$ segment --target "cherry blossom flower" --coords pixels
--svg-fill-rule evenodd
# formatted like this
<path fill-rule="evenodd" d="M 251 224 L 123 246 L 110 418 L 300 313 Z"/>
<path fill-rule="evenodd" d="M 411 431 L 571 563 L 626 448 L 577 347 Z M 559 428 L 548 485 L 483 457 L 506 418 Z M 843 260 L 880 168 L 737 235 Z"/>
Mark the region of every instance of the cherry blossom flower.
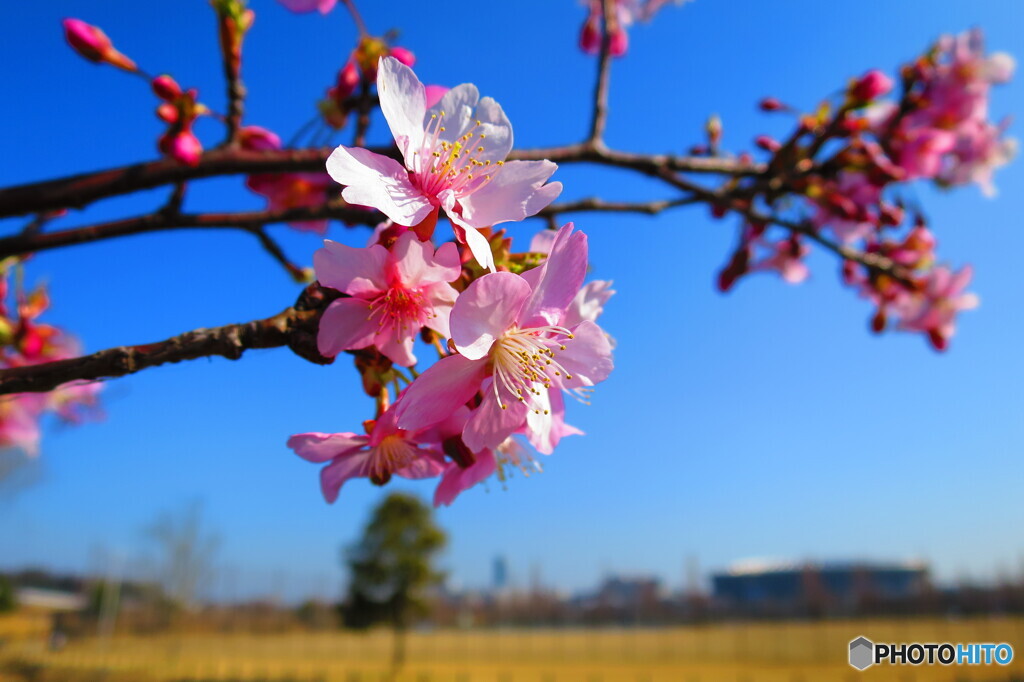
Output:
<path fill-rule="evenodd" d="M 331 303 L 321 318 L 318 335 L 319 351 L 326 356 L 333 356 L 342 351 L 373 346 L 398 365 L 411 366 L 417 362 L 412 350 L 415 335 L 424 326 L 449 338 L 449 315 L 458 294 L 448 283 L 457 279 L 461 272 L 457 247 L 449 241 L 434 252 L 430 243 L 420 242 L 412 231 L 400 235 L 390 251 L 380 244 L 365 248 L 354 248 L 328 240 L 314 255 L 315 272 L 320 283 L 349 295 Z"/>
<path fill-rule="evenodd" d="M 157 108 L 157 116 L 170 125 L 158 141 L 158 148 L 165 154 L 185 164 L 194 166 L 198 164 L 203 150 L 201 143 L 192 131 L 192 125 L 199 116 L 210 113 L 206 106 L 197 101 L 198 92 L 195 88 L 185 91 L 169 76 L 163 75 L 153 79 L 151 84 L 154 92 L 165 102 Z"/>
<path fill-rule="evenodd" d="M 327 200 L 332 181 L 326 173 L 310 172 L 294 173 L 256 174 L 246 177 L 246 186 L 252 191 L 267 198 L 269 210 L 320 206 Z M 272 132 L 257 126 L 247 126 L 240 131 L 239 140 L 242 148 L 254 151 L 276 150 L 281 148 L 280 138 Z M 325 219 L 309 221 L 292 221 L 288 225 L 299 230 L 316 232 L 322 234 L 327 231 L 328 221 Z"/>
<path fill-rule="evenodd" d="M 964 292 L 972 277 L 973 272 L 971 266 L 966 266 L 956 273 L 943 265 L 933 269 L 928 275 L 923 291 L 904 298 L 896 307 L 896 311 L 900 318 L 898 329 L 926 333 L 933 346 L 938 350 L 945 350 L 955 331 L 955 319 L 958 312 L 976 308 L 980 299 L 974 294 Z"/>
<path fill-rule="evenodd" d="M 366 435 L 348 432 L 331 434 L 314 432 L 297 434 L 290 437 L 286 444 L 300 457 L 312 463 L 327 463 L 320 476 L 322 494 L 328 503 L 334 503 L 344 483 L 353 478 L 364 477 L 379 485 L 387 483 L 394 474 L 411 480 L 438 476 L 445 469 L 443 456 L 437 442 L 421 442 L 419 432 L 407 432 L 396 427 L 394 405 L 374 421 L 366 422 Z"/>
<path fill-rule="evenodd" d="M 488 242 L 476 229 L 532 216 L 550 203 L 561 192 L 561 182 L 545 183 L 558 166 L 549 161 L 503 161 L 512 147 L 512 128 L 500 106 L 492 98 L 480 98 L 476 86 L 464 83 L 446 92 L 437 104 L 427 109 L 425 88 L 410 69 L 391 56 L 381 59 L 377 83 L 382 109 L 405 163 L 360 148 L 338 147 L 327 160 L 327 170 L 336 181 L 346 186 L 341 195 L 348 203 L 375 207 L 399 225 L 420 226 L 421 237 L 430 233 L 441 208 L 452 222 L 459 242 L 466 243 L 481 266 L 494 270 L 494 263 Z"/>
<path fill-rule="evenodd" d="M 510 434 L 526 426 L 532 440 L 540 443 L 560 437 L 556 421 L 563 390 L 582 394 L 607 377 L 613 366 L 609 341 L 598 325 L 586 319 L 570 329 L 563 325 L 566 313 L 580 289 L 587 270 L 587 237 L 568 224 L 559 230 L 550 255 L 541 265 L 520 275 L 507 272 L 488 273 L 473 282 L 457 299 L 451 315 L 451 338 L 459 352 L 437 362 L 416 379 L 397 403 L 398 422 L 403 428 L 418 429 L 439 421 L 481 390 L 483 398 L 466 425 L 462 439 L 472 451 L 497 448 Z"/>

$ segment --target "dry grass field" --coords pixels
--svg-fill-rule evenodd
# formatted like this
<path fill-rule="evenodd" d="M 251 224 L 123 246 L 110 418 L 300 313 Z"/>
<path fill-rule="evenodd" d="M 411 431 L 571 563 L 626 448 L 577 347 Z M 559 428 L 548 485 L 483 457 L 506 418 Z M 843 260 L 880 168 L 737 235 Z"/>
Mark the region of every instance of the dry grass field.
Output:
<path fill-rule="evenodd" d="M 408 662 L 399 678 L 401 682 L 745 682 L 810 682 L 892 680 L 903 682 L 1024 680 L 1024 618 L 976 620 L 833 621 L 816 623 L 724 624 L 669 629 L 513 630 L 415 632 L 408 636 Z M 130 680 L 177 681 L 265 681 L 378 682 L 386 679 L 392 639 L 387 631 L 364 633 L 298 633 L 274 635 L 168 635 L 71 641 L 63 651 L 48 652 L 43 636 L 11 638 L 0 650 L 0 682 L 79 680 L 119 682 Z M 875 641 L 1009 642 L 1017 651 L 1010 666 L 935 666 L 875 667 L 860 673 L 846 665 L 847 643 L 861 634 Z"/>

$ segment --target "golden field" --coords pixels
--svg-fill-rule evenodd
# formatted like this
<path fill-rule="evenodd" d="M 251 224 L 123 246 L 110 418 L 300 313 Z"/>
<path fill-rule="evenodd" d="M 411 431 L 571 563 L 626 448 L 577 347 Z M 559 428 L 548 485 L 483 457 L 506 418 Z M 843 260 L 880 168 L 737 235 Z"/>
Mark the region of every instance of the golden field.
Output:
<path fill-rule="evenodd" d="M 732 682 L 815 682 L 871 680 L 897 680 L 901 682 L 1024 680 L 1024 618 L 988 618 L 969 620 L 925 619 L 726 624 L 658 629 L 606 629 L 438 631 L 409 633 L 407 663 L 398 679 L 404 682 L 701 682 L 722 680 Z M 23 625 L 20 630 L 0 618 L 0 637 L 8 640 L 0 649 L 0 682 L 85 680 L 264 681 L 378 682 L 386 679 L 392 644 L 390 633 L 304 632 L 271 635 L 203 634 L 128 636 L 72 641 L 59 653 L 45 647 L 45 630 Z M 846 662 L 848 642 L 861 634 L 875 641 L 1006 642 L 1015 647 L 1015 659 L 1009 666 L 876 666 L 864 672 L 854 671 Z"/>

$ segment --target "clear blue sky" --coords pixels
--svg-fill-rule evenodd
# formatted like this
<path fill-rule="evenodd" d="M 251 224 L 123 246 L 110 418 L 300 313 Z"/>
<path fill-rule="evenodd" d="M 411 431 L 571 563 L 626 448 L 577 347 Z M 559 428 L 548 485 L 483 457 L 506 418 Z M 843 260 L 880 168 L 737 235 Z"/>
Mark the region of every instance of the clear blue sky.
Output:
<path fill-rule="evenodd" d="M 570 404 L 570 421 L 589 435 L 565 440 L 542 475 L 472 490 L 438 516 L 453 538 L 445 560 L 457 584 L 485 585 L 493 555 L 504 553 L 520 581 L 538 563 L 547 582 L 571 589 L 592 584 L 605 572 L 654 572 L 678 586 L 690 554 L 707 570 L 743 557 L 929 559 L 942 579 L 1019 572 L 1024 558 L 1024 458 L 1021 268 L 1024 165 L 1017 163 L 997 174 L 1000 197 L 987 201 L 974 187 L 947 194 L 918 188 L 945 256 L 955 264 L 974 263 L 982 307 L 964 316 L 949 353 L 938 356 L 917 336 L 867 334 L 868 306 L 836 282 L 837 263 L 818 253 L 810 282 L 794 287 L 768 276 L 746 280 L 728 297 L 715 292 L 712 281 L 734 240 L 734 221 L 712 221 L 702 207 L 653 218 L 585 215 L 576 223 L 589 233 L 594 277 L 614 279 L 618 291 L 602 322 L 618 341 L 616 373 L 596 391 L 592 407 Z M 152 370 L 107 384 L 105 422 L 74 429 L 47 428 L 35 483 L 0 498 L 0 568 L 36 564 L 87 570 L 98 547 L 133 556 L 144 525 L 160 512 L 202 498 L 209 523 L 225 538 L 219 558 L 249 590 L 284 579 L 295 588 L 336 584 L 339 545 L 352 540 L 382 491 L 364 482 L 351 483 L 332 507 L 319 497 L 316 470 L 283 446 L 293 432 L 356 430 L 372 409 L 347 362 L 323 369 L 278 350 L 251 352 L 240 363 L 217 359 Z M 923 50 L 937 35 L 982 25 L 992 48 L 1023 56 L 1021 3 L 939 1 L 846 3 L 697 0 L 633 29 L 631 54 L 614 65 L 609 142 L 637 151 L 681 152 L 700 139 L 702 122 L 713 111 L 725 119 L 725 148 L 747 150 L 760 132 L 783 133 L 785 121 L 756 112 L 757 99 L 770 94 L 807 109 L 869 67 L 892 68 Z M 145 83 L 82 61 L 64 46 L 59 21 L 71 15 L 102 26 L 120 48 L 151 72 L 169 72 L 217 108 L 224 102 L 211 10 L 203 0 L 154 3 L 66 1 L 0 4 L 3 185 L 153 158 L 159 127 Z M 54 304 L 48 319 L 78 333 L 88 350 L 158 340 L 182 331 L 269 315 L 293 302 L 299 288 L 245 234 L 177 231 L 40 254 L 28 267 L 30 281 L 47 280 Z M 506 107 L 520 147 L 570 142 L 584 133 L 594 64 L 575 49 L 583 9 L 571 0 L 446 4 L 362 1 L 371 30 L 400 29 L 426 83 L 474 82 Z M 304 123 L 352 45 L 355 31 L 342 9 L 327 17 L 289 14 L 271 0 L 252 0 L 257 15 L 243 72 L 250 92 L 246 120 L 288 135 Z M 659 189 L 622 172 L 560 169 L 566 199 L 597 194 L 616 199 L 652 198 Z M 258 208 L 262 203 L 231 178 L 192 186 L 190 209 Z M 107 201 L 54 227 L 143 212 L 162 201 L 163 191 Z M 274 228 L 292 258 L 309 264 L 319 238 Z M 994 93 L 993 114 L 1024 113 L 1019 80 Z M 366 233 L 333 228 L 330 237 L 361 245 Z M 220 127 L 207 120 L 197 131 L 208 142 L 220 139 Z M 395 485 L 429 495 L 432 483 Z M 540 222 L 515 229 L 525 240 Z"/>

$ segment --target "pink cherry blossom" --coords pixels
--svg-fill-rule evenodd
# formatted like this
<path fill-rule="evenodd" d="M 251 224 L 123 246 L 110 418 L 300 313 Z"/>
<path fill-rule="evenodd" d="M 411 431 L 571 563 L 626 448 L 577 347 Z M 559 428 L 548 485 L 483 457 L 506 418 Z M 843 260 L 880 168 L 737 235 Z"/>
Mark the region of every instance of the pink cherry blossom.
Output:
<path fill-rule="evenodd" d="M 332 181 L 325 172 L 302 172 L 297 173 L 256 174 L 246 177 L 246 186 L 255 193 L 264 196 L 268 201 L 267 209 L 274 210 L 320 206 L 327 200 Z M 240 129 L 239 142 L 243 149 L 254 151 L 269 151 L 281 149 L 282 145 L 279 137 L 273 132 L 257 126 L 248 126 Z M 313 221 L 292 221 L 288 225 L 299 230 L 316 232 L 322 234 L 327 231 L 328 220 L 315 220 Z"/>
<path fill-rule="evenodd" d="M 898 326 L 901 330 L 927 333 L 933 346 L 938 350 L 945 350 L 955 331 L 955 318 L 959 312 L 977 307 L 979 300 L 975 294 L 964 292 L 972 277 L 973 272 L 971 266 L 966 266 L 956 273 L 943 265 L 933 269 L 929 274 L 923 291 L 906 297 L 896 305 L 896 311 L 900 318 Z"/>
<path fill-rule="evenodd" d="M 328 463 L 321 471 L 321 491 L 327 502 L 332 503 L 336 500 L 343 484 L 352 478 L 366 477 L 379 486 L 385 483 L 394 475 L 412 479 L 430 478 L 441 474 L 445 467 L 438 443 L 429 440 L 421 442 L 419 432 L 407 432 L 396 427 L 393 406 L 374 422 L 369 422 L 366 435 L 351 433 L 304 433 L 291 436 L 286 445 L 302 458 L 313 463 Z"/>
<path fill-rule="evenodd" d="M 458 294 L 448 283 L 457 279 L 461 272 L 459 254 L 454 243 L 446 243 L 434 252 L 432 245 L 419 241 L 413 232 L 404 232 L 390 250 L 378 244 L 363 248 L 353 248 L 328 240 L 314 255 L 314 267 L 320 284 L 349 295 L 331 303 L 321 318 L 317 345 L 324 356 L 333 356 L 342 351 L 374 346 L 399 366 L 411 366 L 417 362 L 412 350 L 415 335 L 425 326 L 449 338 L 449 315 Z"/>
<path fill-rule="evenodd" d="M 518 469 L 525 477 L 542 470 L 541 466 L 515 438 L 508 438 L 494 450 L 485 450 L 477 454 L 473 463 L 466 468 L 452 462 L 447 465 L 434 495 L 434 506 L 450 505 L 460 493 L 485 480 L 495 473 L 502 484 L 509 478 L 513 469 Z"/>
<path fill-rule="evenodd" d="M 997 126 L 984 121 L 975 121 L 960 127 L 961 135 L 946 161 L 946 165 L 939 174 L 938 179 L 942 184 L 955 185 L 974 183 L 978 185 L 986 196 L 991 197 L 997 193 L 992 179 L 995 169 L 1007 164 L 1017 153 L 1017 143 L 1016 139 L 1003 137 L 1007 124 Z"/>
<path fill-rule="evenodd" d="M 463 430 L 463 441 L 473 451 L 496 448 L 511 434 L 525 427 L 537 443 L 551 439 L 562 396 L 560 390 L 582 394 L 607 377 L 613 366 L 611 347 L 601 328 L 587 319 L 570 329 L 563 325 L 566 313 L 580 289 L 587 267 L 587 237 L 569 224 L 559 230 L 550 255 L 541 265 L 520 275 L 507 272 L 488 273 L 473 282 L 457 299 L 451 315 L 451 338 L 459 352 L 437 362 L 417 378 L 397 403 L 398 423 L 404 428 L 422 428 L 441 419 L 481 390 L 482 400 Z"/>
<path fill-rule="evenodd" d="M 459 241 L 467 244 L 480 265 L 493 270 L 494 264 L 488 241 L 476 229 L 532 216 L 550 203 L 561 192 L 561 183 L 545 183 L 558 166 L 549 161 L 504 161 L 512 147 L 512 128 L 500 106 L 492 98 L 480 98 L 476 86 L 467 83 L 448 90 L 434 107 L 427 108 L 425 89 L 412 70 L 390 56 L 380 60 L 377 84 L 382 109 L 405 163 L 360 148 L 338 147 L 327 160 L 327 170 L 336 181 L 346 186 L 341 196 L 349 203 L 375 207 L 401 226 L 432 225 L 442 208 L 452 223 Z"/>

